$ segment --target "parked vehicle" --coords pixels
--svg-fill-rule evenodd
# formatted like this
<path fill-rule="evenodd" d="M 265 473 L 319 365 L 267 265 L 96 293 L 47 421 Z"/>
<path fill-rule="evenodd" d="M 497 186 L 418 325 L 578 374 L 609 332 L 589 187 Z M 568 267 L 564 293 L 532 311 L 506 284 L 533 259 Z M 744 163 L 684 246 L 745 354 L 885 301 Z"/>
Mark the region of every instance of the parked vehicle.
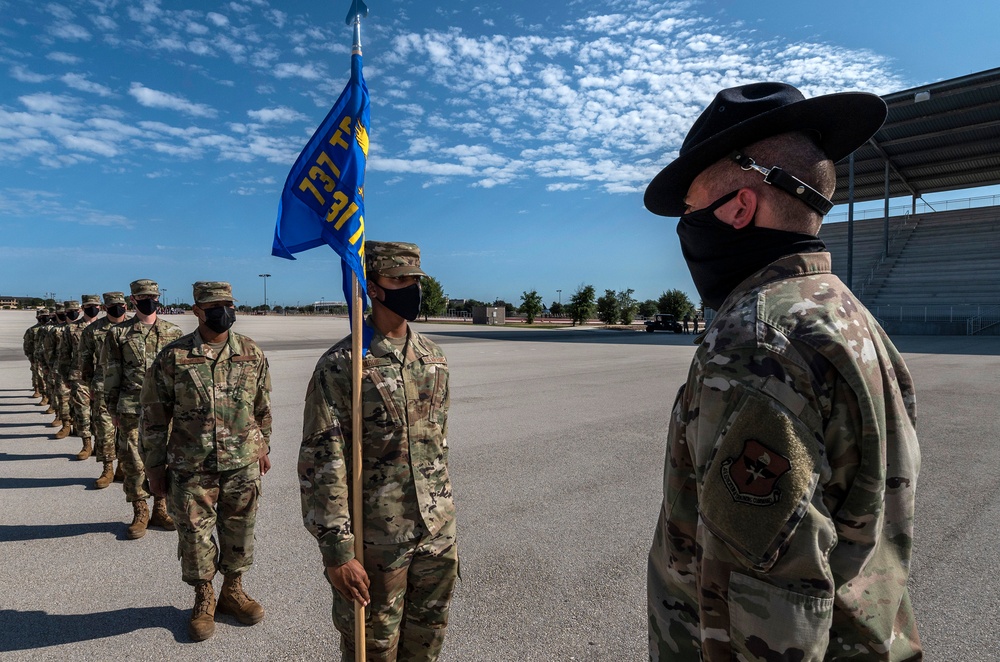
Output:
<path fill-rule="evenodd" d="M 671 331 L 675 333 L 682 333 L 682 326 L 672 314 L 657 314 L 654 318 L 645 321 L 645 330 L 648 332 L 653 332 L 657 330 L 667 331 Z"/>

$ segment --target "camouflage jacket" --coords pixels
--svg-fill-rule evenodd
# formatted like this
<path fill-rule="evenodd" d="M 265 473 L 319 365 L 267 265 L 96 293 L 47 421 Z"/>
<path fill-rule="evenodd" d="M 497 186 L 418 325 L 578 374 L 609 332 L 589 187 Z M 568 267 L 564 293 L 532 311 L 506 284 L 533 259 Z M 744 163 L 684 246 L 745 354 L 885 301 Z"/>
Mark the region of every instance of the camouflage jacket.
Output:
<path fill-rule="evenodd" d="M 914 493 L 920 460 L 916 434 L 914 388 L 905 364 L 880 326 L 831 270 L 828 252 L 785 256 L 748 278 L 728 298 L 701 341 L 673 408 L 664 475 L 664 499 L 649 559 L 650 654 L 652 660 L 921 660 L 920 645 L 907 588 L 913 531 Z"/>
<path fill-rule="evenodd" d="M 85 328 L 81 336 L 79 346 L 76 354 L 77 358 L 76 368 L 83 383 L 90 385 L 95 394 L 103 389 L 103 372 L 100 368 L 100 355 L 108 332 L 113 324 L 107 317 L 101 317 L 90 324 Z"/>
<path fill-rule="evenodd" d="M 45 332 L 40 334 L 42 350 L 42 357 L 43 363 L 48 371 L 59 375 L 58 367 L 59 347 L 66 323 L 57 323 L 49 326 Z"/>
<path fill-rule="evenodd" d="M 48 372 L 48 364 L 45 352 L 45 339 L 55 326 L 50 323 L 46 323 L 38 328 L 35 333 L 33 347 L 33 356 L 35 361 L 44 371 Z"/>
<path fill-rule="evenodd" d="M 58 364 L 60 373 L 65 381 L 80 381 L 80 373 L 78 367 L 78 350 L 83 333 L 92 323 L 83 318 L 67 324 L 60 339 L 58 351 Z"/>
<path fill-rule="evenodd" d="M 23 335 L 23 350 L 25 355 L 31 362 L 35 361 L 34 355 L 35 343 L 39 331 L 42 327 L 42 324 L 36 322 L 36 324 L 28 328 Z"/>
<path fill-rule="evenodd" d="M 437 345 L 410 328 L 404 354 L 376 330 L 362 367 L 362 407 L 363 411 L 362 470 L 364 541 L 376 544 L 401 542 L 415 538 L 424 530 L 434 534 L 455 515 L 448 469 L 447 420 L 449 393 L 447 360 Z M 354 558 L 349 492 L 352 462 L 351 343 L 350 335 L 331 348 L 318 362 L 307 390 L 304 413 L 304 426 L 298 466 L 304 525 L 318 539 L 325 566 L 336 566 Z"/>
<path fill-rule="evenodd" d="M 108 411 L 113 415 L 122 413 L 137 414 L 140 410 L 139 397 L 145 375 L 159 351 L 184 334 L 180 328 L 158 316 L 155 323 L 148 330 L 137 316 L 112 326 L 107 333 L 100 360 L 103 373 L 103 392 Z"/>
<path fill-rule="evenodd" d="M 268 452 L 271 431 L 270 382 L 268 363 L 263 353 L 253 340 L 230 330 L 226 346 L 217 355 L 195 331 L 170 344 L 159 354 L 145 378 L 141 392 L 142 418 L 141 452 L 146 467 L 167 466 L 187 472 L 215 472 L 235 470 L 249 465 Z"/>

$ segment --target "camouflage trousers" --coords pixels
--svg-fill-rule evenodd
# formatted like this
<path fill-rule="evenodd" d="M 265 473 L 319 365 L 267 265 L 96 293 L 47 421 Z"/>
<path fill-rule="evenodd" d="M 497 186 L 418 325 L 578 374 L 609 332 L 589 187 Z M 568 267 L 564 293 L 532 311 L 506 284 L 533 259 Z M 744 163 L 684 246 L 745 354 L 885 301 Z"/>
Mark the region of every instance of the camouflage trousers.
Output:
<path fill-rule="evenodd" d="M 124 475 L 123 488 L 127 502 L 132 502 L 148 499 L 150 495 L 145 486 L 146 480 L 143 461 L 140 454 L 139 446 L 140 423 L 138 414 L 122 413 L 119 417 L 119 428 L 117 438 L 117 456 Z"/>
<path fill-rule="evenodd" d="M 117 430 L 114 425 L 110 414 L 107 409 L 102 396 L 99 392 L 93 391 L 91 403 L 91 424 L 94 435 L 94 454 L 98 462 L 110 462 L 117 458 L 116 446 L 117 442 Z"/>
<path fill-rule="evenodd" d="M 38 392 L 43 393 L 45 389 L 41 369 L 37 362 L 32 359 L 30 362 L 31 380 L 32 388 Z"/>
<path fill-rule="evenodd" d="M 71 407 L 71 411 L 77 434 L 82 439 L 88 439 L 92 437 L 91 422 L 91 390 L 90 386 L 79 381 L 72 382 Z"/>
<path fill-rule="evenodd" d="M 371 601 L 366 611 L 366 651 L 369 662 L 421 661 L 433 662 L 438 659 L 444 642 L 452 593 L 459 571 L 455 523 L 452 519 L 434 536 L 426 535 L 403 543 L 388 545 L 365 545 L 364 564 L 371 583 L 369 590 Z M 354 661 L 354 605 L 333 588 L 333 621 L 341 636 L 341 649 L 344 662 Z"/>
<path fill-rule="evenodd" d="M 49 391 L 50 403 L 54 408 L 56 417 L 65 422 L 71 422 L 70 401 L 70 393 L 69 388 L 62 376 L 57 371 L 51 370 L 49 377 Z"/>
<path fill-rule="evenodd" d="M 192 585 L 213 579 L 218 569 L 225 575 L 242 575 L 252 566 L 254 551 L 254 530 L 261 483 L 259 463 L 255 461 L 243 468 L 216 473 L 189 473 L 168 469 L 168 512 L 174 520 L 178 531 L 178 556 L 181 561 L 183 581 Z M 218 543 L 214 534 L 218 530 Z"/>

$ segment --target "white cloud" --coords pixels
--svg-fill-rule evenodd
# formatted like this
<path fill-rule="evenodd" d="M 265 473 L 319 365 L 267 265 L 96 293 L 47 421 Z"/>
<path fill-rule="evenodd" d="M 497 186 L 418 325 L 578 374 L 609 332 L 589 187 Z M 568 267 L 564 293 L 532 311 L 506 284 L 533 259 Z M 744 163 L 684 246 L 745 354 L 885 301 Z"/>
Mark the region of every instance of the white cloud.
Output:
<path fill-rule="evenodd" d="M 75 110 L 77 106 L 77 101 L 75 98 L 62 95 L 56 95 L 49 93 L 40 93 L 18 97 L 19 99 L 30 111 L 38 113 L 57 113 L 70 111 L 71 112 Z"/>
<path fill-rule="evenodd" d="M 258 122 L 265 123 L 284 123 L 307 120 L 306 116 L 293 109 L 282 106 L 273 108 L 264 108 L 257 110 L 248 110 L 246 114 Z"/>
<path fill-rule="evenodd" d="M 111 32 L 117 30 L 118 26 L 117 22 L 110 17 L 105 15 L 93 15 L 89 18 L 95 26 L 99 29 L 106 32 Z"/>
<path fill-rule="evenodd" d="M 86 41 L 91 39 L 91 34 L 83 27 L 79 25 L 71 23 L 56 23 L 48 26 L 48 32 L 54 37 L 68 41 Z"/>
<path fill-rule="evenodd" d="M 300 64 L 298 63 L 280 63 L 274 66 L 273 75 L 279 78 L 288 78 L 297 77 L 309 80 L 316 80 L 322 78 L 322 73 L 311 63 Z"/>
<path fill-rule="evenodd" d="M 205 17 L 217 27 L 225 27 L 229 25 L 229 21 L 227 17 L 221 14 L 214 12 L 208 12 Z"/>
<path fill-rule="evenodd" d="M 119 151 L 113 141 L 100 139 L 92 136 L 72 135 L 63 136 L 62 143 L 71 150 L 89 152 L 108 157 L 113 157 L 118 155 Z"/>
<path fill-rule="evenodd" d="M 88 80 L 85 75 L 69 73 L 62 76 L 61 79 L 68 87 L 80 91 L 93 93 L 105 97 L 112 96 L 113 93 L 111 89 L 101 84 Z"/>
<path fill-rule="evenodd" d="M 581 183 L 553 183 L 546 185 L 546 190 L 551 191 L 573 191 L 581 189 L 584 185 Z"/>
<path fill-rule="evenodd" d="M 27 83 L 36 84 L 45 82 L 50 80 L 51 76 L 35 73 L 20 65 L 15 65 L 11 67 L 10 73 L 11 77 L 18 81 Z"/>
<path fill-rule="evenodd" d="M 47 59 L 65 64 L 72 65 L 78 64 L 82 59 L 78 56 L 63 52 L 55 51 L 46 55 Z"/>
<path fill-rule="evenodd" d="M 159 108 L 175 110 L 197 117 L 214 117 L 218 114 L 214 109 L 206 105 L 191 102 L 179 96 L 148 88 L 137 82 L 132 82 L 129 92 L 141 105 L 151 108 Z"/>

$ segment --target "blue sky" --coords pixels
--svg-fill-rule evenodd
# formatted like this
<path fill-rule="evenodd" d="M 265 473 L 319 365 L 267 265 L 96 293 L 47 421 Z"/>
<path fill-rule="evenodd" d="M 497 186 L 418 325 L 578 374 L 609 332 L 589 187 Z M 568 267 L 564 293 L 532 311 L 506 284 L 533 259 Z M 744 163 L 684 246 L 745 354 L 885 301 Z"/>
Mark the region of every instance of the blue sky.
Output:
<path fill-rule="evenodd" d="M 997 3 L 736 1 L 666 2 L 603 0 L 544 2 L 371 0 L 363 29 L 365 75 L 372 98 L 371 144 L 366 187 L 366 227 L 368 239 L 415 241 L 422 247 L 425 269 L 440 280 L 449 296 L 519 301 L 522 291 L 536 288 L 547 302 L 567 299 L 581 283 L 605 289 L 633 288 L 641 300 L 675 287 L 696 294 L 679 253 L 674 220 L 655 217 L 642 207 L 642 192 L 651 177 L 673 157 L 692 121 L 720 88 L 760 80 L 791 81 L 808 96 L 854 89 L 885 93 L 996 67 L 995 28 L 1000 19 Z M 277 204 L 288 169 L 349 78 L 351 30 L 344 22 L 349 0 L 318 2 L 247 0 L 229 2 L 78 0 L 31 3 L 0 1 L 0 295 L 78 297 L 83 293 L 125 289 L 133 278 L 158 279 L 167 299 L 189 301 L 194 280 L 229 280 L 240 300 L 255 306 L 263 300 L 261 273 L 267 273 L 270 304 L 341 299 L 339 259 L 328 248 L 313 249 L 292 262 L 269 256 Z"/>

